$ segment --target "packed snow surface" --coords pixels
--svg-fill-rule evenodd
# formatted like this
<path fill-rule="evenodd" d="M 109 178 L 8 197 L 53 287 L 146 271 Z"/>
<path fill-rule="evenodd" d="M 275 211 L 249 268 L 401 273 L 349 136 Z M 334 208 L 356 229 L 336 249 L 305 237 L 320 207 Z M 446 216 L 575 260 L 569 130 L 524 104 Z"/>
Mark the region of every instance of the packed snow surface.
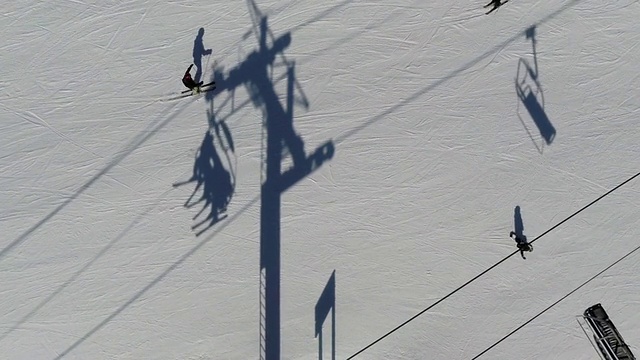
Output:
<path fill-rule="evenodd" d="M 346 359 L 362 350 L 355 359 L 496 359 L 599 359 L 576 318 L 588 307 L 600 302 L 636 356 L 640 355 L 640 196 L 640 148 L 639 1 L 576 0 L 510 1 L 488 16 L 483 1 L 250 0 L 240 1 L 56 1 L 6 0 L 0 12 L 0 348 L 1 359 L 124 359 L 147 360 Z M 195 80 L 216 81 L 215 90 L 179 99 L 184 71 L 193 63 Z M 522 258 L 509 234 L 512 230 L 528 238 L 534 249 Z"/>

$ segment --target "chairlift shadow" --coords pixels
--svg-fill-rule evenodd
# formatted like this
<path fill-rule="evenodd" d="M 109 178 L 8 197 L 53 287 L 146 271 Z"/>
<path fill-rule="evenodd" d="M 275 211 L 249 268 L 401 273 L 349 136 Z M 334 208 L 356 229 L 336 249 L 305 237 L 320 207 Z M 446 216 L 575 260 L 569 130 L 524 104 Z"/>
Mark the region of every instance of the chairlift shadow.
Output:
<path fill-rule="evenodd" d="M 520 58 L 518 62 L 516 78 L 515 79 L 515 88 L 518 99 L 516 111 L 518 117 L 537 150 L 542 154 L 544 145 L 551 145 L 555 138 L 556 134 L 556 130 L 544 109 L 545 107 L 544 93 L 539 81 L 539 71 L 537 63 L 535 32 L 535 27 L 530 27 L 525 33 L 526 37 L 532 41 L 534 62 L 533 68 L 526 59 Z M 534 122 L 543 141 L 544 142 L 539 145 L 524 119 L 521 109 L 521 105 L 526 109 L 526 113 Z"/>
<path fill-rule="evenodd" d="M 175 188 L 195 181 L 195 187 L 191 195 L 184 204 L 187 209 L 202 203 L 201 209 L 194 215 L 193 220 L 198 222 L 192 226 L 192 230 L 196 231 L 196 236 L 199 236 L 214 225 L 227 217 L 227 210 L 235 190 L 235 176 L 232 166 L 228 148 L 219 131 L 207 130 L 195 158 L 192 176 L 188 180 L 173 184 Z M 219 149 L 223 150 L 226 156 L 227 164 L 226 166 L 219 154 Z M 208 213 L 203 219 L 198 220 L 208 208 Z M 194 197 L 198 193 L 202 194 L 194 202 Z M 219 144 L 216 148 L 215 142 Z"/>

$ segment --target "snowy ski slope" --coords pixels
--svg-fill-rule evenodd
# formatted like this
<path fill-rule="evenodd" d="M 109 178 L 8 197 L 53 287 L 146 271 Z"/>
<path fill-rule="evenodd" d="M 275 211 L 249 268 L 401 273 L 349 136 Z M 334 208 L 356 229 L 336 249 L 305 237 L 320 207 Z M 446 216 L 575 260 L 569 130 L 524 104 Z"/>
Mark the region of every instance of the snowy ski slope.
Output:
<path fill-rule="evenodd" d="M 640 24 L 638 1 L 551 0 L 511 1 L 487 17 L 480 1 L 255 0 L 229 1 L 63 1 L 13 0 L 0 6 L 0 320 L 0 359 L 90 359 L 347 359 L 423 310 L 430 309 L 357 355 L 355 359 L 504 359 L 598 359 L 575 318 L 589 306 L 601 302 L 636 356 L 640 355 L 640 179 L 635 178 L 566 221 L 574 213 L 638 173 Z M 188 64 L 201 61 L 201 79 L 218 81 L 216 91 L 178 100 L 166 101 L 184 88 L 180 80 Z M 517 229 L 534 242 L 534 251 L 521 258 L 508 232 Z"/>

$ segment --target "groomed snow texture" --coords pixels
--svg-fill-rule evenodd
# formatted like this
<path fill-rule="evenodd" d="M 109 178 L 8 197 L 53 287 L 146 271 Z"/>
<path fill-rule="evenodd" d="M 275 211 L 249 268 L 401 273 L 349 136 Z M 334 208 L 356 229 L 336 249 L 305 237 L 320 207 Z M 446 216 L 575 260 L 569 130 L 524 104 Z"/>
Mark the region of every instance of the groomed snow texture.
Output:
<path fill-rule="evenodd" d="M 0 5 L 0 354 L 1 360 L 104 359 L 166 360 L 347 359 L 421 311 L 429 309 L 358 355 L 353 359 L 412 360 L 480 359 L 599 359 L 576 318 L 590 305 L 601 303 L 636 356 L 640 355 L 640 182 L 640 92 L 640 3 L 636 1 L 556 0 L 510 1 L 488 16 L 483 1 L 356 0 L 122 1 L 110 0 L 60 1 L 14 0 Z M 182 75 L 193 62 L 192 76 L 217 83 L 216 90 L 171 101 L 183 89 Z M 535 249 L 520 256 L 509 231 L 528 237 Z M 630 178 L 628 182 L 581 211 L 577 212 Z"/>

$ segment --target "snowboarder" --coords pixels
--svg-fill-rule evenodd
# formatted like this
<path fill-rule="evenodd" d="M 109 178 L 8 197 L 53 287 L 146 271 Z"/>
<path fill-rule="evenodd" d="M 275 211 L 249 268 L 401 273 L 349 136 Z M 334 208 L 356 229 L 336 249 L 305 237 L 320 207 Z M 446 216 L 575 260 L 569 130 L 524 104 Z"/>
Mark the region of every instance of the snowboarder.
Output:
<path fill-rule="evenodd" d="M 193 90 L 200 87 L 203 83 L 202 81 L 198 83 L 195 82 L 191 76 L 190 71 L 194 64 L 191 64 L 188 68 L 183 77 L 182 81 L 185 86 L 191 90 Z"/>
<path fill-rule="evenodd" d="M 492 5 L 493 5 L 493 7 L 490 11 L 486 13 L 487 15 L 499 8 L 501 6 L 508 2 L 510 0 L 507 0 L 503 2 L 500 1 L 502 0 L 491 0 L 488 4 L 483 7 L 486 8 Z"/>
<path fill-rule="evenodd" d="M 519 236 L 513 231 L 510 232 L 510 237 L 514 239 L 517 243 L 517 247 L 520 251 L 522 258 L 526 260 L 526 258 L 524 255 L 524 251 L 530 252 L 534 251 L 532 245 L 527 242 L 525 238 Z"/>

